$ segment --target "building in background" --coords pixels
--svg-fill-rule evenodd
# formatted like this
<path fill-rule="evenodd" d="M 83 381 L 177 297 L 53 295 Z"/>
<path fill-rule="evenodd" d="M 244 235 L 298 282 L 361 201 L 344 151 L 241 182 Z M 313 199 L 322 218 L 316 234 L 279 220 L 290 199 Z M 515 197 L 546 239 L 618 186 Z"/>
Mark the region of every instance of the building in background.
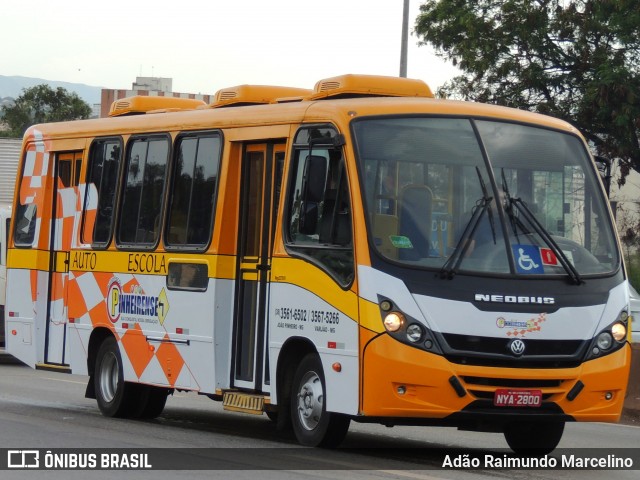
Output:
<path fill-rule="evenodd" d="M 168 96 L 180 98 L 188 98 L 202 100 L 206 103 L 213 103 L 214 95 L 203 94 L 183 93 L 172 92 L 172 78 L 152 77 L 136 77 L 136 81 L 132 85 L 131 90 L 117 89 L 102 89 L 101 96 L 100 117 L 107 117 L 112 103 L 117 100 L 127 97 L 139 95 L 144 96 Z"/>

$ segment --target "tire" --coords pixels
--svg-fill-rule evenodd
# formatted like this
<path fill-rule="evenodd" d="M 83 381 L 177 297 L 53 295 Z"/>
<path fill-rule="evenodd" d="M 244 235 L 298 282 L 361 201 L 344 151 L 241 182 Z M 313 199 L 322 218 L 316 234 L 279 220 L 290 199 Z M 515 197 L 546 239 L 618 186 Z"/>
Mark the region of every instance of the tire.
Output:
<path fill-rule="evenodd" d="M 326 412 L 326 388 L 322 364 L 317 354 L 309 354 L 304 357 L 296 370 L 293 379 L 290 407 L 292 424 L 295 435 L 301 445 L 314 447 L 318 446 L 330 448 L 337 447 L 345 437 L 349 428 L 350 418 L 342 414 Z"/>
<path fill-rule="evenodd" d="M 156 387 L 144 385 L 139 385 L 142 394 L 139 398 L 140 405 L 142 406 L 141 410 L 138 412 L 137 417 L 143 419 L 153 419 L 158 417 L 163 411 L 166 404 L 167 398 L 170 392 L 169 388 Z"/>
<path fill-rule="evenodd" d="M 517 454 L 528 454 L 545 455 L 553 451 L 559 443 L 563 434 L 565 422 L 514 422 L 506 425 L 504 431 L 505 438 L 510 448 Z"/>
<path fill-rule="evenodd" d="M 98 351 L 93 379 L 94 381 L 95 394 L 98 406 L 103 415 L 110 417 L 130 417 L 135 415 L 136 409 L 140 407 L 140 399 L 135 390 L 137 385 L 128 383 L 124 381 L 122 362 L 116 340 L 112 337 L 108 337 L 101 345 Z"/>

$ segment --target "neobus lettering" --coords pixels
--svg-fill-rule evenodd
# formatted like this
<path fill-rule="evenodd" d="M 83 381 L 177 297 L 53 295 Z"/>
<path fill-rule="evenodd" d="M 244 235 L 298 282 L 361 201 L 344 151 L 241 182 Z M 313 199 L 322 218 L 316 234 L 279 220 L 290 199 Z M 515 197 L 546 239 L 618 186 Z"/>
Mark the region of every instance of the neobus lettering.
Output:
<path fill-rule="evenodd" d="M 475 301 L 480 302 L 507 303 L 530 304 L 543 304 L 548 305 L 555 304 L 555 297 L 551 297 L 518 296 L 502 295 L 479 294 L 475 294 Z"/>
<path fill-rule="evenodd" d="M 93 270 L 96 268 L 97 258 L 95 253 L 89 252 L 74 252 L 71 268 L 73 269 L 80 270 L 88 269 Z"/>
<path fill-rule="evenodd" d="M 164 256 L 158 256 L 151 254 L 132 254 L 134 253 L 128 255 L 128 271 L 131 272 L 166 274 L 166 264 Z"/>

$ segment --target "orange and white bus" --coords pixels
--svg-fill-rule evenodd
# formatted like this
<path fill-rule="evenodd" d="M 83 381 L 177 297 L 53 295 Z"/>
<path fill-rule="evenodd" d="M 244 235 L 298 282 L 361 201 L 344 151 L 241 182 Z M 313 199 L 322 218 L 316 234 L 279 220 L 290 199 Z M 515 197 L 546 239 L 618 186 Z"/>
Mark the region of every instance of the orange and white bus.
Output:
<path fill-rule="evenodd" d="M 628 282 L 607 198 L 584 139 L 574 127 L 559 120 L 514 109 L 436 99 L 423 81 L 385 77 L 347 75 L 319 81 L 312 90 L 247 85 L 219 90 L 213 104 L 159 97 L 134 97 L 113 103 L 110 118 L 31 126 L 25 135 L 16 190 L 8 263 L 7 350 L 31 366 L 90 376 L 87 391 L 106 416 L 149 418 L 161 414 L 168 395 L 177 390 L 203 393 L 232 410 L 268 415 L 284 427 L 291 424 L 300 444 L 334 446 L 343 440 L 351 421 L 401 425 L 433 425 L 502 432 L 513 450 L 556 448 L 568 421 L 619 421 L 630 367 Z"/>

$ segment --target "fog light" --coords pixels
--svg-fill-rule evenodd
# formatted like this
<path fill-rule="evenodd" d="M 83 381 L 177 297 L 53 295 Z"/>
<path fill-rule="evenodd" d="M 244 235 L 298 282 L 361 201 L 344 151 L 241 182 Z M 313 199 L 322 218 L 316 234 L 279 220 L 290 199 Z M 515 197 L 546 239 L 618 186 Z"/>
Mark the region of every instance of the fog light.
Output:
<path fill-rule="evenodd" d="M 387 312 L 391 310 L 392 306 L 391 302 L 387 300 L 382 300 L 384 301 L 380 302 L 380 308 L 385 312 Z"/>
<path fill-rule="evenodd" d="M 404 317 L 401 313 L 397 312 L 392 312 L 387 314 L 384 320 L 384 326 L 388 332 L 396 332 L 403 326 L 404 322 Z"/>
<path fill-rule="evenodd" d="M 612 335 L 615 340 L 619 342 L 624 341 L 627 335 L 627 330 L 624 324 L 620 323 L 615 323 L 612 327 Z"/>
<path fill-rule="evenodd" d="M 416 324 L 413 324 L 408 327 L 406 331 L 407 339 L 413 343 L 415 343 L 419 342 L 422 338 L 423 334 L 423 330 L 420 326 Z"/>
<path fill-rule="evenodd" d="M 607 400 L 611 400 L 613 398 L 613 394 L 610 392 L 606 392 L 605 395 L 605 399 Z"/>
<path fill-rule="evenodd" d="M 406 393 L 406 387 L 404 386 L 398 386 L 397 389 L 398 394 L 403 395 Z"/>
<path fill-rule="evenodd" d="M 612 346 L 613 340 L 612 335 L 608 332 L 602 332 L 597 338 L 597 345 L 600 349 L 601 350 L 607 350 Z"/>
<path fill-rule="evenodd" d="M 433 344 L 432 340 L 428 339 L 427 339 L 424 344 L 424 345 L 426 349 L 431 349 L 433 346 Z"/>

